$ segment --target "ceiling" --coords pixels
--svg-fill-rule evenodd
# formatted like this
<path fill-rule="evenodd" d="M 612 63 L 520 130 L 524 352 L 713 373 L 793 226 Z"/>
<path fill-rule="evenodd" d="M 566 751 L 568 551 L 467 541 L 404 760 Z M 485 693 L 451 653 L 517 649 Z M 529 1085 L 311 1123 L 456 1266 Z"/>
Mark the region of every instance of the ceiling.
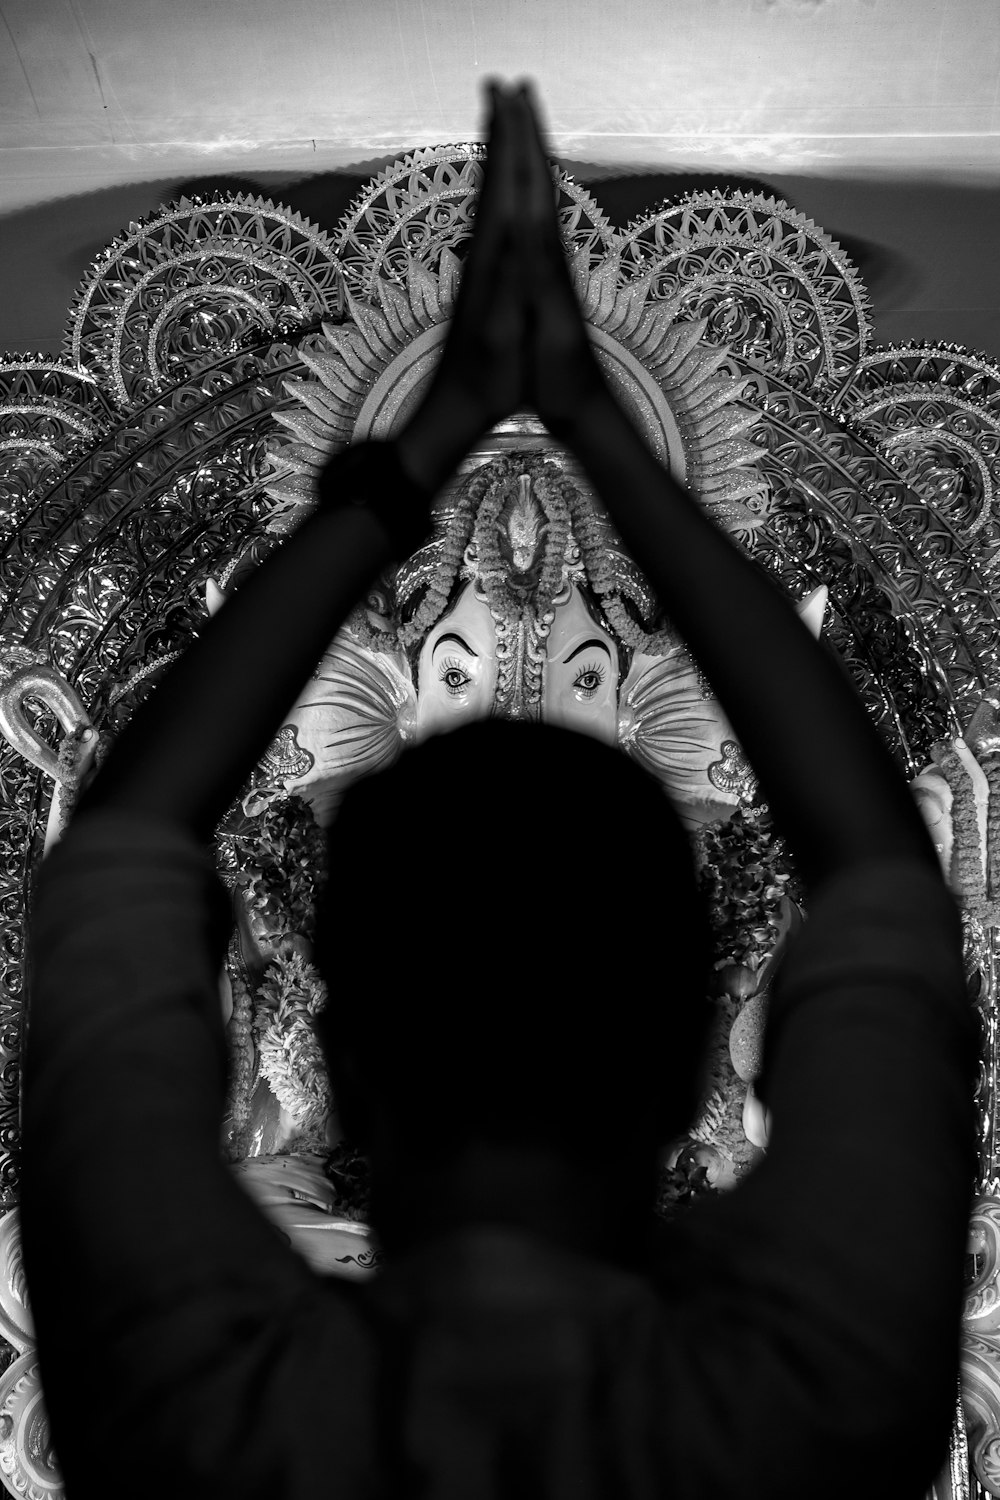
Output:
<path fill-rule="evenodd" d="M 802 207 L 827 229 L 871 243 L 880 256 L 905 260 L 927 281 L 927 231 L 944 219 L 977 242 L 973 280 L 966 265 L 939 311 L 979 312 L 1000 356 L 1000 323 L 991 266 L 1000 178 L 1000 6 L 995 0 L 616 0 L 62 0 L 0 0 L 0 348 L 56 349 L 71 292 L 95 254 L 129 223 L 198 181 L 226 179 L 294 205 L 330 229 L 359 185 L 407 149 L 483 138 L 483 79 L 532 77 L 542 105 L 550 152 L 581 181 L 617 187 L 625 211 L 639 213 L 692 172 L 731 181 L 748 175 Z"/>

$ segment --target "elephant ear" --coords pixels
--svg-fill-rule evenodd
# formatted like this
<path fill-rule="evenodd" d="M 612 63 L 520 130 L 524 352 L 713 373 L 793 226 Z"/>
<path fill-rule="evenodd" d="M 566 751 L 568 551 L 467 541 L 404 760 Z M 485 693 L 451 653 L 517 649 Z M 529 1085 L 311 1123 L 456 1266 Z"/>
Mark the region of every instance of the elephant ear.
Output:
<path fill-rule="evenodd" d="M 618 743 L 656 777 L 674 801 L 684 806 L 715 810 L 723 816 L 748 798 L 756 786 L 756 779 L 742 751 L 730 721 L 685 648 L 679 644 L 660 657 L 637 654 L 622 689 Z M 828 597 L 828 588 L 823 584 L 796 605 L 797 612 L 815 638 L 820 636 Z"/>
<path fill-rule="evenodd" d="M 720 790 L 709 777 L 710 768 L 724 758 L 723 745 L 735 741 L 734 733 L 716 698 L 706 695 L 697 666 L 680 645 L 660 658 L 637 654 L 622 690 L 618 740 L 624 750 L 658 778 L 673 801 L 685 805 L 710 803 L 729 810 L 739 804 L 738 792 Z"/>
<path fill-rule="evenodd" d="M 367 649 L 344 630 L 324 653 L 317 668 L 262 761 L 260 770 L 265 779 L 280 783 L 284 792 L 294 792 L 310 803 L 319 825 L 327 827 L 349 782 L 389 766 L 413 734 L 416 722 L 416 698 L 406 657 Z"/>

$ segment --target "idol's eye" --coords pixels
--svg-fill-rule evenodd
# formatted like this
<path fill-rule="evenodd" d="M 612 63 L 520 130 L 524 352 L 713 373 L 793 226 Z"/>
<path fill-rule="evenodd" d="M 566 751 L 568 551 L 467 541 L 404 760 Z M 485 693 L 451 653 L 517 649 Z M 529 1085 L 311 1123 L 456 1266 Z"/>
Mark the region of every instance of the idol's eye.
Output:
<path fill-rule="evenodd" d="M 594 697 L 604 682 L 607 670 L 598 662 L 587 664 L 575 679 L 573 685 L 578 695 L 586 700 Z"/>
<path fill-rule="evenodd" d="M 443 684 L 447 693 L 451 696 L 456 697 L 461 696 L 472 679 L 470 675 L 455 658 L 446 658 L 441 662 L 439 670 L 439 679 Z"/>

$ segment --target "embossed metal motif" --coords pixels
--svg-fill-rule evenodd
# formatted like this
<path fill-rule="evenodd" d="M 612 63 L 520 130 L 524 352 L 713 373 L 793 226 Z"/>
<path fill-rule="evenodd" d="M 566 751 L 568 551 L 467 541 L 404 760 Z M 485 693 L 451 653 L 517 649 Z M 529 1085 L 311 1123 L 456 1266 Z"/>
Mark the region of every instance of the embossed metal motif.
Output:
<path fill-rule="evenodd" d="M 390 437 L 412 412 L 446 337 L 482 177 L 483 147 L 464 144 L 409 153 L 372 180 L 330 235 L 268 201 L 230 195 L 169 205 L 124 232 L 94 262 L 71 307 L 63 360 L 13 355 L 0 359 L 0 1200 L 10 1218 L 18 1201 L 18 1072 L 24 1022 L 26 905 L 42 853 L 60 834 L 80 783 L 212 611 L 310 509 L 314 477 L 326 454 L 367 436 Z M 692 193 L 615 232 L 588 191 L 554 169 L 562 234 L 578 295 L 605 373 L 654 450 L 736 540 L 801 600 L 826 585 L 825 635 L 841 656 L 900 769 L 912 779 L 932 761 L 934 747 L 963 735 L 1000 676 L 994 574 L 1000 558 L 1000 366 L 956 345 L 875 346 L 866 290 L 846 254 L 820 229 L 779 199 L 735 192 Z M 511 555 L 529 565 L 546 527 L 564 524 L 552 587 L 591 586 L 624 662 L 617 739 L 681 794 L 748 806 L 755 784 L 728 727 L 571 460 L 528 415 L 503 422 L 439 500 L 436 535 L 366 602 L 367 633 L 337 640 L 259 767 L 239 815 L 267 809 L 283 790 L 313 787 L 316 814 L 336 804 L 338 768 L 321 765 L 312 724 L 335 722 L 339 762 L 353 774 L 386 762 L 414 732 L 413 650 L 404 619 L 443 586 L 487 590 L 474 520 L 485 505 L 508 517 Z M 247 942 L 230 947 L 233 1036 L 250 1102 L 231 1128 L 235 1155 L 266 1148 L 268 1077 L 253 1030 L 254 1008 L 278 960 L 263 901 L 249 911 Z M 982 1026 L 980 1187 L 988 1206 L 1000 1192 L 994 1121 L 997 1064 L 995 923 L 984 899 L 966 912 L 968 975 Z M 28 1475 L 12 1438 L 33 1373 L 29 1335 L 6 1333 L 13 1362 L 0 1383 L 0 1480 L 16 1495 L 59 1486 L 47 1467 Z M 999 1407 L 982 1380 L 964 1406 L 977 1465 L 970 1479 L 961 1407 L 953 1437 L 950 1494 L 1000 1494 L 990 1437 Z M 505 671 L 505 700 L 535 714 L 548 617 L 535 594 L 519 626 L 495 608 L 499 643 L 525 664 Z M 976 1283 L 969 1363 L 987 1361 L 994 1292 Z M 219 840 L 220 875 L 232 887 L 246 877 L 238 816 Z M 677 750 L 679 708 L 709 726 L 699 747 Z M 303 1014 L 291 980 L 280 1000 L 296 1027 Z M 598 553 L 610 560 L 603 584 L 595 584 Z"/>

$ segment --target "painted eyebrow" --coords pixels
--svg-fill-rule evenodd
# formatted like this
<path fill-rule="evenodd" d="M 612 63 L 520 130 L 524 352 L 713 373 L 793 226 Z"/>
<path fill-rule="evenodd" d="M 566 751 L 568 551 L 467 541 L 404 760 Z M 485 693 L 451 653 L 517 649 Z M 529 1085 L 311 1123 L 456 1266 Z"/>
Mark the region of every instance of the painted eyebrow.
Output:
<path fill-rule="evenodd" d="M 466 642 L 464 638 L 455 633 L 449 633 L 441 636 L 432 650 L 436 651 L 438 647 L 448 641 L 456 642 L 467 654 L 478 658 L 478 653 Z"/>
<path fill-rule="evenodd" d="M 596 638 L 592 638 L 581 643 L 569 656 L 565 658 L 563 664 L 567 664 L 576 656 L 585 650 L 591 647 L 597 647 L 601 649 L 611 658 L 611 652 L 606 642 Z"/>

